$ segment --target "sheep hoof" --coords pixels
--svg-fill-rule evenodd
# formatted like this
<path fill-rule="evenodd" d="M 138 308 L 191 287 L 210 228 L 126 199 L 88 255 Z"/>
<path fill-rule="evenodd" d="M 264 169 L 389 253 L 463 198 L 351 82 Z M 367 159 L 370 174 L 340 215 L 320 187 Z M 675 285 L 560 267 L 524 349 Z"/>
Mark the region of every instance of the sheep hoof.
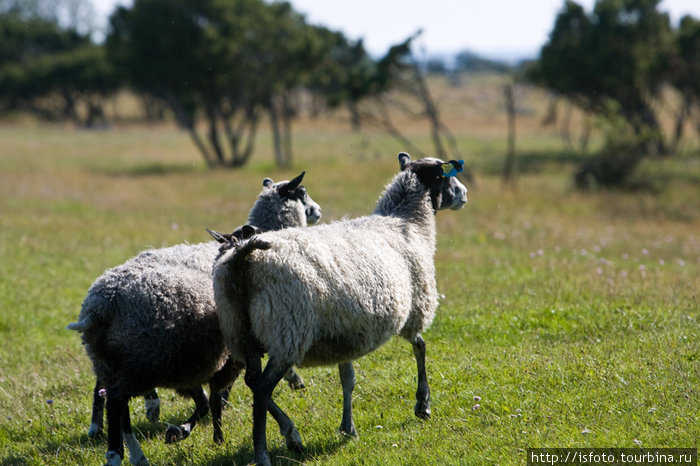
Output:
<path fill-rule="evenodd" d="M 339 431 L 343 436 L 357 438 L 358 436 L 354 425 L 351 425 L 350 428 L 345 428 L 342 426 L 340 426 Z"/>
<path fill-rule="evenodd" d="M 429 401 L 423 401 L 425 402 L 418 401 L 414 408 L 414 412 L 417 417 L 423 419 L 429 419 L 431 416 L 431 412 L 430 405 Z"/>
<path fill-rule="evenodd" d="M 176 443 L 177 442 L 183 440 L 189 436 L 190 430 L 186 425 L 177 426 L 171 425 L 166 431 L 166 444 Z"/>
<path fill-rule="evenodd" d="M 295 374 L 288 379 L 287 380 L 288 384 L 290 388 L 296 390 L 305 388 L 305 384 L 302 378 L 296 374 Z"/>
<path fill-rule="evenodd" d="M 254 459 L 251 464 L 253 464 L 257 466 L 271 466 L 271 464 L 269 456 L 266 450 L 259 454 L 256 454 Z"/>
<path fill-rule="evenodd" d="M 214 443 L 218 444 L 222 444 L 224 443 L 224 439 L 223 434 L 221 431 L 215 431 L 213 437 L 213 439 Z"/>
<path fill-rule="evenodd" d="M 122 458 L 117 451 L 108 451 L 105 456 L 106 456 L 106 461 L 105 466 L 118 466 L 122 463 Z"/>
<path fill-rule="evenodd" d="M 102 426 L 100 426 L 94 423 L 92 423 L 89 428 L 87 435 L 91 438 L 94 439 L 102 438 L 104 434 L 104 432 Z"/>
<path fill-rule="evenodd" d="M 142 453 L 136 457 L 135 458 L 130 456 L 130 461 L 132 465 L 137 466 L 149 466 L 150 464 L 147 458 Z"/>
<path fill-rule="evenodd" d="M 290 435 L 286 437 L 286 446 L 288 450 L 294 452 L 299 453 L 303 453 L 303 443 L 301 439 L 300 434 L 295 429 Z"/>

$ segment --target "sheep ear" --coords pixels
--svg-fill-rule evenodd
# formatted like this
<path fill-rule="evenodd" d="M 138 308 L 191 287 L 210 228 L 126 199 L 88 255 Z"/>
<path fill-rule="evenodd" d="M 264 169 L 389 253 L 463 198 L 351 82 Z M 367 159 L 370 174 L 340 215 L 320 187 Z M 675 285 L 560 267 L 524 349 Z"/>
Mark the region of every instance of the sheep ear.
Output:
<path fill-rule="evenodd" d="M 292 191 L 296 189 L 301 183 L 304 177 L 305 173 L 305 171 L 302 172 L 302 173 L 295 178 L 291 180 L 288 184 L 286 188 L 290 191 Z"/>
<path fill-rule="evenodd" d="M 404 152 L 400 152 L 398 155 L 398 159 L 400 164 L 400 168 L 403 172 L 408 166 L 411 160 L 411 158 L 409 154 Z"/>
<path fill-rule="evenodd" d="M 298 188 L 302 181 L 305 174 L 305 171 L 298 176 L 287 183 L 278 188 L 281 197 L 285 198 L 292 192 Z"/>
<path fill-rule="evenodd" d="M 238 228 L 236 231 L 239 232 L 239 235 L 235 235 L 240 239 L 245 240 L 249 239 L 261 232 L 261 229 L 247 224 Z"/>
<path fill-rule="evenodd" d="M 215 231 L 205 228 L 208 233 L 218 242 L 220 243 L 224 243 L 229 242 L 225 235 Z"/>
<path fill-rule="evenodd" d="M 244 225 L 240 226 L 230 235 L 224 235 L 225 237 L 230 236 L 240 241 L 249 239 L 257 234 L 261 233 L 263 231 L 259 228 L 249 224 Z"/>
<path fill-rule="evenodd" d="M 431 187 L 444 176 L 444 172 L 443 163 L 438 162 L 434 163 L 424 163 L 416 162 L 411 169 L 416 175 L 422 184 L 427 187 Z M 451 164 L 446 164 L 451 167 Z"/>
<path fill-rule="evenodd" d="M 265 178 L 263 181 L 263 187 L 267 187 L 268 188 L 273 186 L 274 184 L 273 180 L 270 178 Z"/>

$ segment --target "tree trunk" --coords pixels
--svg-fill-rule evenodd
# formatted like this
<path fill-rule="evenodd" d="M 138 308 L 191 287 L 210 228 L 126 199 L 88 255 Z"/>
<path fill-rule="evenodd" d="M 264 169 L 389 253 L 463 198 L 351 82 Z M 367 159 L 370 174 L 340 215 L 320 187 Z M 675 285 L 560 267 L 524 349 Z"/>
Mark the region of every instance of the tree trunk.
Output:
<path fill-rule="evenodd" d="M 292 133 L 291 116 L 285 112 L 283 116 L 282 123 L 282 132 L 283 152 L 284 162 L 283 167 L 290 167 L 292 163 Z"/>
<path fill-rule="evenodd" d="M 582 151 L 586 152 L 590 141 L 590 137 L 592 129 L 592 125 L 588 116 L 584 115 L 583 120 L 583 128 L 582 133 L 579 140 L 580 142 L 580 147 Z"/>
<path fill-rule="evenodd" d="M 674 131 L 672 139 L 670 143 L 669 150 L 670 153 L 674 153 L 676 152 L 681 139 L 682 138 L 683 128 L 686 119 L 689 114 L 691 106 L 691 100 L 689 96 L 683 96 L 683 99 L 681 108 L 677 114 L 674 127 Z"/>
<path fill-rule="evenodd" d="M 280 129 L 279 116 L 277 110 L 271 101 L 268 106 L 268 110 L 269 114 L 271 127 L 273 135 L 273 143 L 275 158 L 278 167 L 284 167 L 284 159 L 282 151 L 282 143 Z"/>
<path fill-rule="evenodd" d="M 382 97 L 378 95 L 373 99 L 379 110 L 380 115 L 376 115 L 371 112 L 366 113 L 362 118 L 363 120 L 373 122 L 384 129 L 386 131 L 395 139 L 402 144 L 406 151 L 418 157 L 425 157 L 425 154 L 404 135 L 400 131 L 393 123 L 391 119 L 385 103 Z"/>
<path fill-rule="evenodd" d="M 213 106 L 207 104 L 205 111 L 209 125 L 209 141 L 217 160 L 217 165 L 221 166 L 225 165 L 225 155 L 220 143 L 220 140 L 218 128 L 218 119 L 217 112 Z"/>
<path fill-rule="evenodd" d="M 560 128 L 560 133 L 564 142 L 565 149 L 569 150 L 573 150 L 573 145 L 571 135 L 571 118 L 573 110 L 573 104 L 569 103 L 566 107 Z"/>
<path fill-rule="evenodd" d="M 347 107 L 350 113 L 351 123 L 351 127 L 354 132 L 358 132 L 361 131 L 361 121 L 362 121 L 360 112 L 358 106 L 358 102 L 354 100 L 347 100 Z"/>
<path fill-rule="evenodd" d="M 637 101 L 622 107 L 623 114 L 634 130 L 637 136 L 643 136 L 645 132 L 649 131 L 652 135 L 645 141 L 651 144 L 658 155 L 667 155 L 668 152 L 663 139 L 663 133 L 655 113 L 648 103 L 642 100 Z M 648 143 L 643 146 L 647 147 L 646 152 L 652 152 L 648 150 Z"/>
<path fill-rule="evenodd" d="M 439 112 L 431 96 L 423 75 L 420 70 L 417 64 L 414 64 L 413 69 L 414 79 L 418 89 L 419 97 L 423 104 L 425 113 L 430 123 L 431 130 L 431 134 L 437 157 L 442 158 L 447 158 L 447 154 L 441 141 L 440 130 L 441 122 L 440 124 Z"/>
<path fill-rule="evenodd" d="M 193 125 L 186 128 L 193 142 L 197 148 L 203 156 L 208 167 L 214 167 L 215 165 L 211 159 L 208 149 L 200 137 Z"/>
<path fill-rule="evenodd" d="M 238 167 L 242 166 L 246 163 L 252 154 L 257 128 L 258 117 L 257 112 L 253 109 L 241 112 L 238 124 L 232 126 L 231 121 L 235 116 L 230 114 L 223 117 L 223 126 L 230 146 L 231 158 L 227 165 L 234 167 Z M 245 146 L 241 149 L 241 143 L 245 141 Z"/>
<path fill-rule="evenodd" d="M 258 122 L 259 122 L 259 117 L 256 111 L 254 109 L 246 115 L 246 125 L 248 129 L 246 139 L 245 147 L 236 160 L 240 166 L 247 162 L 253 152 Z"/>
<path fill-rule="evenodd" d="M 557 124 L 558 115 L 558 106 L 559 100 L 556 95 L 551 95 L 549 98 L 549 102 L 547 112 L 541 122 L 541 125 L 544 127 Z"/>
<path fill-rule="evenodd" d="M 515 186 L 515 162 L 516 158 L 515 149 L 516 125 L 516 112 L 514 91 L 512 84 L 509 84 L 504 87 L 504 93 L 506 104 L 506 109 L 508 117 L 508 145 L 503 170 L 503 184 L 514 189 Z"/>
<path fill-rule="evenodd" d="M 213 167 L 215 164 L 208 149 L 200 137 L 196 130 L 193 116 L 187 112 L 179 101 L 179 100 L 169 93 L 165 93 L 165 100 L 173 111 L 174 114 L 179 126 L 185 128 L 188 132 L 193 142 L 202 155 L 208 167 Z"/>

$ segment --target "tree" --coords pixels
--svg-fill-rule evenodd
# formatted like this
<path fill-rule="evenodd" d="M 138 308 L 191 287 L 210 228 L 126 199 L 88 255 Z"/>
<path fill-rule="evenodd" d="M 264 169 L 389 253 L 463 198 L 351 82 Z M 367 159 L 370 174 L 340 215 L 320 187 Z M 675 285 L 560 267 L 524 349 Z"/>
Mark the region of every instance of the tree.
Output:
<path fill-rule="evenodd" d="M 319 64 L 318 72 L 311 75 L 308 81 L 308 88 L 314 93 L 323 97 L 327 106 L 332 109 L 345 105 L 351 116 L 351 124 L 354 131 L 359 131 L 362 125 L 362 121 L 359 111 L 359 105 L 361 100 L 370 95 L 382 91 L 378 86 L 375 77 L 376 63 L 369 55 L 364 47 L 362 39 L 355 41 L 348 40 L 342 33 L 336 32 L 323 28 L 318 28 L 317 33 L 329 48 L 325 55 L 326 59 Z"/>
<path fill-rule="evenodd" d="M 275 153 L 277 164 L 282 167 L 289 166 L 292 160 L 291 122 L 298 114 L 298 96 L 302 89 L 318 71 L 322 64 L 329 59 L 328 54 L 331 50 L 324 40 L 327 36 L 326 29 L 307 25 L 303 16 L 295 12 L 287 2 L 271 3 L 266 10 L 266 22 L 260 26 L 265 36 L 259 39 L 265 48 L 264 55 L 266 62 L 260 68 L 259 80 L 264 80 L 265 85 L 261 87 L 262 104 L 269 114 L 272 128 Z"/>
<path fill-rule="evenodd" d="M 254 15 L 263 5 L 256 0 L 223 4 L 214 0 L 201 1 L 189 0 L 136 0 L 131 8 L 120 7 L 111 15 L 106 45 L 109 59 L 124 72 L 128 81 L 136 90 L 157 96 L 167 102 L 180 126 L 186 129 L 209 166 L 224 165 L 238 166 L 246 162 L 252 151 L 259 115 L 245 91 L 246 74 L 242 73 L 243 66 L 231 66 L 231 62 L 240 58 L 247 36 L 251 43 L 256 35 Z M 208 123 L 208 138 L 202 138 L 197 129 L 197 119 L 201 114 Z M 222 129 L 230 152 L 227 158 L 222 145 Z"/>
<path fill-rule="evenodd" d="M 392 121 L 387 100 L 389 90 L 402 87 L 400 83 L 406 82 L 406 72 L 419 71 L 415 63 L 408 63 L 411 52 L 410 45 L 413 37 L 391 47 L 383 57 L 376 61 L 371 58 L 365 49 L 362 40 L 350 42 L 341 34 L 336 34 L 331 38 L 332 50 L 328 56 L 332 57 L 319 68 L 323 71 L 310 83 L 311 89 L 324 95 L 328 105 L 333 109 L 344 104 L 350 112 L 352 128 L 359 132 L 363 124 L 370 124 L 380 127 L 396 139 L 412 153 L 423 154 L 398 128 Z"/>
<path fill-rule="evenodd" d="M 90 0 L 0 0 L 0 14 L 14 16 L 23 20 L 34 20 L 39 19 L 49 23 L 58 25 L 63 30 L 75 31 L 82 36 L 89 36 L 94 32 L 95 26 L 94 22 L 95 10 Z"/>
<path fill-rule="evenodd" d="M 680 93 L 682 102 L 680 110 L 677 115 L 672 145 L 675 147 L 680 139 L 685 118 L 690 114 L 693 107 L 700 112 L 700 66 L 700 21 L 689 16 L 684 16 L 680 22 L 679 27 L 675 33 L 674 41 L 676 48 L 676 53 L 671 81 L 673 85 Z M 700 134 L 700 121 L 697 125 L 697 130 Z"/>
<path fill-rule="evenodd" d="M 516 107 L 514 87 L 513 83 L 508 83 L 503 88 L 506 110 L 508 117 L 508 145 L 502 175 L 503 184 L 507 187 L 514 189 L 516 181 L 516 154 L 515 150 L 516 128 Z"/>
<path fill-rule="evenodd" d="M 131 8 L 119 7 L 110 18 L 110 28 L 106 42 L 108 53 L 113 62 L 126 71 L 130 83 L 135 89 L 158 96 L 168 103 L 181 127 L 187 130 L 209 166 L 240 166 L 246 163 L 253 152 L 256 131 L 263 111 L 269 115 L 272 128 L 277 163 L 282 167 L 291 163 L 291 122 L 297 112 L 296 93 L 323 57 L 326 49 L 317 34 L 317 29 L 306 24 L 303 16 L 295 12 L 287 2 L 267 3 L 261 0 L 136 0 Z M 201 137 L 196 123 L 201 117 L 207 123 L 207 136 Z"/>
<path fill-rule="evenodd" d="M 603 115 L 609 108 L 609 101 L 616 102 L 623 117 L 628 121 L 635 134 L 653 133 L 653 145 L 660 154 L 666 152 L 661 128 L 652 104 L 659 95 L 662 83 L 667 79 L 673 48 L 670 22 L 667 14 L 658 11 L 659 0 L 597 0 L 592 14 L 586 14 L 582 7 L 571 0 L 567 0 L 562 11 L 558 15 L 548 41 L 542 48 L 539 59 L 529 71 L 530 79 L 549 88 L 570 99 L 585 110 Z"/>
<path fill-rule="evenodd" d="M 47 119 L 69 118 L 80 124 L 93 125 L 102 113 L 101 103 L 105 97 L 118 88 L 119 83 L 105 58 L 102 48 L 93 44 L 88 34 L 79 32 L 71 16 L 64 11 L 63 7 L 72 6 L 74 11 L 83 3 L 79 0 L 52 2 L 43 1 L 13 2 L 5 0 L 0 3 L 0 107 L 1 111 L 26 110 Z M 59 21 L 74 25 L 70 27 L 63 27 Z"/>
<path fill-rule="evenodd" d="M 383 57 L 375 61 L 368 55 L 361 40 L 354 42 L 348 41 L 342 34 L 329 32 L 326 42 L 332 44 L 329 59 L 319 68 L 321 72 L 311 81 L 311 89 L 325 96 L 330 108 L 346 105 L 350 112 L 353 129 L 359 131 L 364 123 L 381 128 L 397 140 L 409 151 L 421 156 L 426 154 L 402 133 L 392 118 L 392 110 L 398 110 L 404 115 L 428 121 L 436 157 L 461 159 L 454 137 L 441 119 L 439 110 L 430 93 L 423 69 L 412 54 L 411 43 L 420 34 L 420 30 L 401 43 L 391 46 Z M 463 175 L 473 181 L 471 173 L 467 169 Z M 452 156 L 448 157 L 445 141 L 450 148 Z"/>

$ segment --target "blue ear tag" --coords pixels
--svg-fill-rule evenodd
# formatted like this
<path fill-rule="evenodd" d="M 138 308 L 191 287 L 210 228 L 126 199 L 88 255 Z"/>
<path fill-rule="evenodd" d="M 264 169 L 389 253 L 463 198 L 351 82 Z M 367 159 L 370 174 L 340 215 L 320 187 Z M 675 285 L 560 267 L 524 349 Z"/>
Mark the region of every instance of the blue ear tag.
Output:
<path fill-rule="evenodd" d="M 463 159 L 458 161 L 451 161 L 447 163 L 442 163 L 441 167 L 443 171 L 442 177 L 455 177 L 459 173 L 463 171 L 464 163 Z"/>

